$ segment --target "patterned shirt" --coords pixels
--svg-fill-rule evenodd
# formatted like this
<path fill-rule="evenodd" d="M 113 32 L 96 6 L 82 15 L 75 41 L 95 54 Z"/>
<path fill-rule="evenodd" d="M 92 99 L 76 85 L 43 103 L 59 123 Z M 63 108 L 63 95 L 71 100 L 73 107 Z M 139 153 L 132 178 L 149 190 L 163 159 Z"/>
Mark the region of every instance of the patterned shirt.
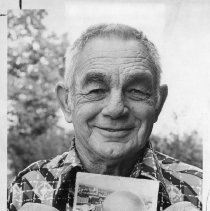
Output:
<path fill-rule="evenodd" d="M 70 147 L 70 151 L 58 156 L 51 160 L 37 161 L 18 174 L 11 186 L 8 202 L 8 211 L 18 211 L 26 202 L 40 203 L 55 207 L 60 211 L 72 210 L 74 195 L 75 181 L 77 172 L 86 172 L 79 159 L 74 144 Z M 182 201 L 189 201 L 195 205 L 198 209 L 202 210 L 202 205 L 201 201 L 202 197 L 202 171 L 198 168 L 184 163 L 158 152 L 154 152 L 153 148 L 149 142 L 139 160 L 134 167 L 130 176 L 134 178 L 140 178 L 156 180 L 160 181 L 160 184 L 158 200 L 158 210 L 162 210 L 174 203 Z"/>

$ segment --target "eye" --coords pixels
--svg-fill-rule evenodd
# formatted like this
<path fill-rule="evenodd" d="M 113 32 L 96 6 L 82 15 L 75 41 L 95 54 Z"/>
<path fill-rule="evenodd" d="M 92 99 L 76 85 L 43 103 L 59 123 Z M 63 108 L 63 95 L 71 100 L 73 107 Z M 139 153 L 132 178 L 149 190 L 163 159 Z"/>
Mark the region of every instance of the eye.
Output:
<path fill-rule="evenodd" d="M 90 89 L 89 94 L 96 94 L 101 95 L 99 94 L 103 94 L 107 91 L 104 89 L 94 89 L 92 90 L 91 91 Z"/>
<path fill-rule="evenodd" d="M 126 91 L 128 97 L 132 99 L 133 100 L 137 100 L 135 101 L 147 99 L 151 96 L 151 94 L 145 91 L 143 91 L 139 89 L 129 89 L 128 91 L 127 89 L 127 93 Z"/>
<path fill-rule="evenodd" d="M 103 99 L 106 95 L 107 91 L 106 89 L 99 88 L 97 89 L 93 89 L 88 92 L 87 97 L 91 100 L 99 100 Z"/>

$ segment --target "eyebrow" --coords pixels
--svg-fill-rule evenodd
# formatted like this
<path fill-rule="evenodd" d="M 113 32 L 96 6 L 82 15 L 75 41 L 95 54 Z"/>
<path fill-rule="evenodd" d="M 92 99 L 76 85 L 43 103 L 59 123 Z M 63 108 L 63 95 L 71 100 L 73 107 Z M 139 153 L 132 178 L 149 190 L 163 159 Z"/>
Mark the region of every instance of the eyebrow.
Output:
<path fill-rule="evenodd" d="M 135 73 L 127 76 L 124 80 L 124 85 L 127 86 L 131 84 L 137 84 L 142 83 L 146 85 L 153 85 L 153 79 L 152 74 L 150 74 L 146 72 L 140 72 L 142 73 L 137 72 L 139 73 Z"/>
<path fill-rule="evenodd" d="M 97 72 L 90 72 L 86 74 L 82 81 L 82 86 L 83 88 L 93 83 L 105 84 L 106 86 L 110 81 L 110 80 L 107 76 L 106 74 Z"/>

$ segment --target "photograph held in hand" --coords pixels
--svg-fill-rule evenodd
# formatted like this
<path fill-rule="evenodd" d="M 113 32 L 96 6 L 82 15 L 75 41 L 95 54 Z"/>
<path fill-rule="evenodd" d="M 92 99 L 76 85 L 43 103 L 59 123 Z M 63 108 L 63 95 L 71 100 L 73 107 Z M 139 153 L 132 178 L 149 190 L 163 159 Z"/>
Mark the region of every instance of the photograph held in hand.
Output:
<path fill-rule="evenodd" d="M 77 174 L 76 181 L 74 199 L 73 211 L 82 210 L 84 211 L 89 209 L 94 210 L 112 211 L 117 210 L 127 210 L 134 211 L 139 210 L 146 211 L 146 210 L 150 211 L 157 210 L 157 204 L 159 188 L 159 181 L 155 180 L 143 179 L 138 179 L 127 177 L 111 176 L 107 175 L 95 174 L 80 172 Z"/>

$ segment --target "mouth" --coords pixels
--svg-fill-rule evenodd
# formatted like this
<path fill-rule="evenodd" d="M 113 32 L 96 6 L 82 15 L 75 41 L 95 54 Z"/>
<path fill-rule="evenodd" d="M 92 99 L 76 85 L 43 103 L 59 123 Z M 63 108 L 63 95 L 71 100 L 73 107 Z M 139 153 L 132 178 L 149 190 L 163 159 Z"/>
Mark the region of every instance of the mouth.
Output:
<path fill-rule="evenodd" d="M 96 127 L 102 130 L 105 130 L 111 132 L 127 131 L 129 131 L 133 129 L 132 127 L 117 128 L 112 128 L 104 127 Z"/>
<path fill-rule="evenodd" d="M 130 132 L 135 128 L 133 127 L 120 127 L 116 128 L 104 127 L 100 127 L 96 126 L 95 128 L 104 136 L 108 138 L 117 137 L 121 138 L 129 134 L 130 134 Z"/>

